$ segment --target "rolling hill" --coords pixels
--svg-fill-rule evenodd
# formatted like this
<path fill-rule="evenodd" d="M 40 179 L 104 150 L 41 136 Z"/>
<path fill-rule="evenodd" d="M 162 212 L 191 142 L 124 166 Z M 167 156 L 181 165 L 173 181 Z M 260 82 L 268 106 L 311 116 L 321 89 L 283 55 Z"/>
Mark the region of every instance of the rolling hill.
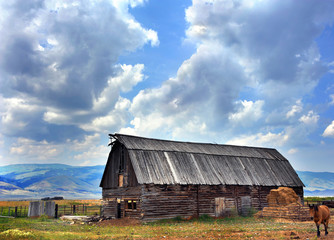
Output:
<path fill-rule="evenodd" d="M 84 167 L 76 166 L 72 166 L 61 164 L 18 164 L 14 165 L 0 166 L 0 200 L 11 199 L 15 200 L 20 199 L 38 199 L 46 197 L 62 196 L 67 199 L 99 199 L 102 195 L 99 185 L 105 166 L 88 166 Z M 304 189 L 305 196 L 334 196 L 334 173 L 326 172 L 321 173 L 317 172 L 303 171 L 296 171 L 306 187 Z"/>
<path fill-rule="evenodd" d="M 20 164 L 16 165 L 11 165 L 0 167 L 0 199 L 38 199 L 44 197 L 62 196 L 68 199 L 96 199 L 101 198 L 101 191 L 99 184 L 104 170 L 104 166 L 88 166 L 86 167 L 72 166 L 61 164 Z"/>

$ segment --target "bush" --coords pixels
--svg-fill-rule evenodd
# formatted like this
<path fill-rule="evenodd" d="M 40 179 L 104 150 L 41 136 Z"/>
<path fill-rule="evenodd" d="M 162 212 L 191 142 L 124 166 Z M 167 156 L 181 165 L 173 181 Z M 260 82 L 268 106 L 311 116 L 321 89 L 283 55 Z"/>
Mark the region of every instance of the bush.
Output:
<path fill-rule="evenodd" d="M 41 222 L 45 222 L 49 220 L 49 217 L 47 215 L 44 214 L 42 215 L 37 219 Z"/>

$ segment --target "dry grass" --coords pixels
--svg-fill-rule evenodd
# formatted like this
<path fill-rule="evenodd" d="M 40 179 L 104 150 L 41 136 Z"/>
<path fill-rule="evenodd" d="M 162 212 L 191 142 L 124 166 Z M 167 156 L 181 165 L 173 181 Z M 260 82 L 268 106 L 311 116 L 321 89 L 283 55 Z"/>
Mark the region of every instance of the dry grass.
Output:
<path fill-rule="evenodd" d="M 94 199 L 92 200 L 55 200 L 55 203 L 59 205 L 81 205 L 92 206 L 101 205 L 101 200 L 98 200 Z M 0 207 L 8 207 L 25 206 L 29 206 L 29 202 L 31 201 L 0 201 Z"/>
<path fill-rule="evenodd" d="M 92 206 L 101 205 L 101 200 L 55 200 L 56 204 L 61 205 L 81 205 Z"/>

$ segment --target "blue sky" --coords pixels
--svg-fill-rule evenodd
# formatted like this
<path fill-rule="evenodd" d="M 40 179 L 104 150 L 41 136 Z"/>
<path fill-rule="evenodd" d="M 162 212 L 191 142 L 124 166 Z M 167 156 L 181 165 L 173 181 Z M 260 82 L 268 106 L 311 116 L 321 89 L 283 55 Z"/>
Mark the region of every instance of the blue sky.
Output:
<path fill-rule="evenodd" d="M 117 132 L 155 138 L 277 148 L 297 170 L 322 171 L 334 171 L 333 157 L 334 153 L 334 49 L 334 5 L 332 1 L 211 1 L 162 1 L 154 0 L 76 1 L 34 0 L 2 2 L 0 6 L 0 112 L 1 116 L 0 135 L 0 164 L 35 163 L 64 163 L 74 165 L 94 165 L 105 164 L 108 156 L 108 134 Z"/>

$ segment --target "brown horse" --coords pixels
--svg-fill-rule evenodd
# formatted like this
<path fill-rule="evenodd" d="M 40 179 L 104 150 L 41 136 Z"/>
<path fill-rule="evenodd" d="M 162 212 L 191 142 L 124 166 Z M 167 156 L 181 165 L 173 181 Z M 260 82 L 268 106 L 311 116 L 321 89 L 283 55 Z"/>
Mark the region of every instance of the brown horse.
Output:
<path fill-rule="evenodd" d="M 320 232 L 319 228 L 320 224 L 324 224 L 325 230 L 325 235 L 329 234 L 328 233 L 328 227 L 330 216 L 330 211 L 328 207 L 324 205 L 319 205 L 321 206 L 315 205 L 309 205 L 309 209 L 311 218 L 315 223 L 317 227 L 317 236 L 320 237 Z"/>

